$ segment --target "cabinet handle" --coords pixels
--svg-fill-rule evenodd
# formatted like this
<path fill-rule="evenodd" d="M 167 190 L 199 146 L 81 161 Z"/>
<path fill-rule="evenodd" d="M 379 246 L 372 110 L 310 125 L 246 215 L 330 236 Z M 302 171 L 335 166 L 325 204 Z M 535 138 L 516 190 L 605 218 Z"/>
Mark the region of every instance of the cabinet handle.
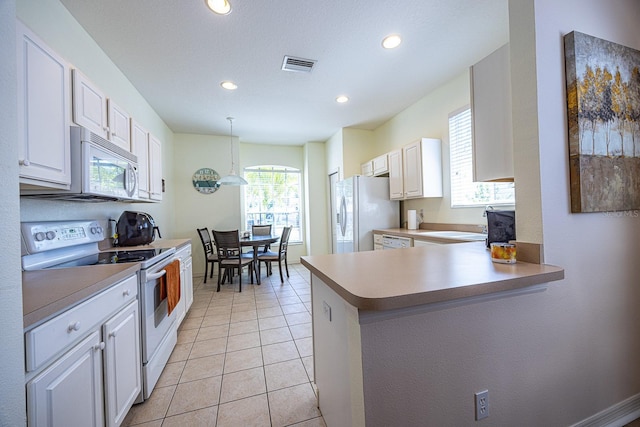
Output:
<path fill-rule="evenodd" d="M 123 292 L 123 296 L 126 297 L 130 295 L 130 291 L 129 289 L 125 289 Z"/>
<path fill-rule="evenodd" d="M 77 331 L 80 329 L 81 325 L 82 324 L 78 321 L 74 322 L 76 323 L 70 323 L 68 326 L 68 332 L 70 333 L 73 331 Z"/>
<path fill-rule="evenodd" d="M 96 351 L 103 350 L 105 348 L 105 344 L 104 342 L 100 342 L 99 344 L 94 345 L 93 349 Z"/>
<path fill-rule="evenodd" d="M 19 164 L 23 166 L 28 166 L 30 165 L 30 161 L 27 159 L 23 159 L 25 160 L 21 160 L 20 159 Z"/>
<path fill-rule="evenodd" d="M 109 337 L 115 338 L 117 334 L 116 331 L 113 331 L 109 333 Z"/>

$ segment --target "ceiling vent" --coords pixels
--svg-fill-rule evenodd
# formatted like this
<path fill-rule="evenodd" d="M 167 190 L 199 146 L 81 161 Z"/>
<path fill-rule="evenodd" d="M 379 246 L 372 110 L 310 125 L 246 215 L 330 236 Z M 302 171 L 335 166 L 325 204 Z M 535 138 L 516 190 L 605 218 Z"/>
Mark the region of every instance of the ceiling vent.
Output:
<path fill-rule="evenodd" d="M 289 56 L 285 56 L 283 62 L 282 66 L 282 70 L 296 72 L 310 73 L 314 66 L 317 61 L 308 59 L 300 58 Z"/>

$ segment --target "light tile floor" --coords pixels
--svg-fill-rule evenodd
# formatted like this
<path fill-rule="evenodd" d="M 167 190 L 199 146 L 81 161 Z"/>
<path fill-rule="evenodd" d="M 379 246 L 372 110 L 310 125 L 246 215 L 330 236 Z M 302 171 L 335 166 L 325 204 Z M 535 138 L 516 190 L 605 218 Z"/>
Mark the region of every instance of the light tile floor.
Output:
<path fill-rule="evenodd" d="M 181 426 L 234 426 L 275 426 L 326 427 L 316 403 L 313 385 L 313 371 L 311 327 L 311 300 L 308 270 L 299 264 L 289 265 L 290 277 L 281 284 L 277 264 L 273 270 L 273 275 L 267 277 L 263 268 L 261 286 L 248 284 L 247 273 L 243 274 L 243 291 L 239 294 L 236 276 L 233 286 L 223 285 L 220 293 L 216 292 L 217 275 L 203 283 L 203 277 L 194 277 L 194 302 L 178 332 L 178 342 L 150 399 L 132 407 L 124 422 L 124 426 L 152 427 Z"/>

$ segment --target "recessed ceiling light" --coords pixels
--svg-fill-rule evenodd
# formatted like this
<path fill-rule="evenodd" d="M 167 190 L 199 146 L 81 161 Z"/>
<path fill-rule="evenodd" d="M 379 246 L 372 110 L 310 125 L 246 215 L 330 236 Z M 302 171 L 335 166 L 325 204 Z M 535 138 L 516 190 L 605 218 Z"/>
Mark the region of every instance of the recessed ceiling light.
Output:
<path fill-rule="evenodd" d="M 231 81 L 222 81 L 220 85 L 224 88 L 228 90 L 233 90 L 237 89 L 238 86 L 233 82 Z"/>
<path fill-rule="evenodd" d="M 395 48 L 401 44 L 402 40 L 399 34 L 392 34 L 384 38 L 382 42 L 382 46 L 387 49 L 391 49 Z"/>
<path fill-rule="evenodd" d="M 349 99 L 347 96 L 343 95 L 336 97 L 336 102 L 341 103 L 345 103 L 350 100 Z"/>
<path fill-rule="evenodd" d="M 205 0 L 205 3 L 208 8 L 215 13 L 221 15 L 228 15 L 231 11 L 231 6 L 228 0 Z"/>

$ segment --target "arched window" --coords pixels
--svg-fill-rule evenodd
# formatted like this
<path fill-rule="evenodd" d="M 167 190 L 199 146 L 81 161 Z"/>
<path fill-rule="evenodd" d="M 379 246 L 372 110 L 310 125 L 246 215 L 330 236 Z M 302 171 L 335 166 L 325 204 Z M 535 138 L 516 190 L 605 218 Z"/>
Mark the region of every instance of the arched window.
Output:
<path fill-rule="evenodd" d="M 292 227 L 290 238 L 290 243 L 302 242 L 302 179 L 301 170 L 293 168 L 275 165 L 261 165 L 244 168 L 244 177 L 248 183 L 244 188 L 245 229 L 250 231 L 253 224 L 272 224 L 272 234 L 279 236 L 282 232 L 283 227 L 288 226 Z"/>

